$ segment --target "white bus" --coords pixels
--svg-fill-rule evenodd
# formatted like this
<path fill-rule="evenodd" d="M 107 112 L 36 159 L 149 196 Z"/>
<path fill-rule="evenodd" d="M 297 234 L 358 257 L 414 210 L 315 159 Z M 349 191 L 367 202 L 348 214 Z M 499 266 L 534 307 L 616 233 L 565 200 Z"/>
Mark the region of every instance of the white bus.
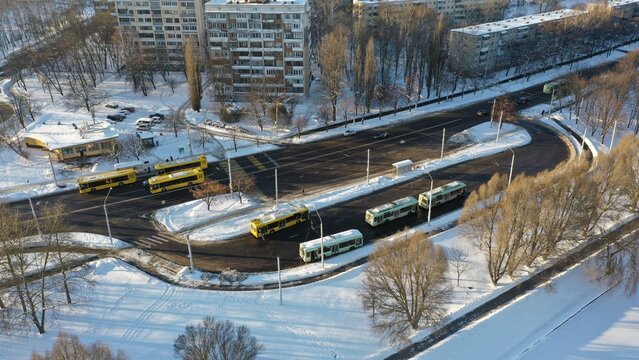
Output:
<path fill-rule="evenodd" d="M 432 207 L 436 206 L 455 199 L 464 196 L 466 192 L 466 186 L 463 182 L 459 181 L 454 181 L 449 183 L 433 189 L 432 194 Z M 428 209 L 429 205 L 430 191 L 426 191 L 419 195 L 419 205 L 424 208 Z"/>
<path fill-rule="evenodd" d="M 323 237 L 324 253 L 324 257 L 332 256 L 341 253 L 363 246 L 363 235 L 357 229 L 353 229 Z M 299 255 L 305 263 L 322 259 L 321 258 L 321 250 L 322 238 L 316 239 L 299 244 Z"/>
<path fill-rule="evenodd" d="M 413 197 L 405 197 L 386 204 L 381 205 L 366 211 L 365 221 L 372 226 L 376 226 L 416 212 L 418 204 L 417 200 Z"/>

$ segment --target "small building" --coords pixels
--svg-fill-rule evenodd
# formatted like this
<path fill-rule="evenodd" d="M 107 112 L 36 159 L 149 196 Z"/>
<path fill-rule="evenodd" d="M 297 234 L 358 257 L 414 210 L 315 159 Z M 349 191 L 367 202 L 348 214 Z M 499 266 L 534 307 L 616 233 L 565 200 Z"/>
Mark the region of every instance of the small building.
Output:
<path fill-rule="evenodd" d="M 410 160 L 404 160 L 392 164 L 395 170 L 395 176 L 398 177 L 404 174 L 411 172 L 413 169 L 413 162 Z"/>
<path fill-rule="evenodd" d="M 98 122 L 100 123 L 80 126 L 74 124 L 44 123 L 36 127 L 21 135 L 27 146 L 36 147 L 51 151 L 57 155 L 58 159 L 63 161 L 89 157 L 106 155 L 111 152 L 116 143 L 119 133 L 106 122 Z"/>

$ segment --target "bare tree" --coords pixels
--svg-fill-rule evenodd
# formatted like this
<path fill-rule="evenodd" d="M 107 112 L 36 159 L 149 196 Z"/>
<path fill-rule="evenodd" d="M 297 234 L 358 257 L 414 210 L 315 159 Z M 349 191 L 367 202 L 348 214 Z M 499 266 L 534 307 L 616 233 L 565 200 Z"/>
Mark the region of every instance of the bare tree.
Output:
<path fill-rule="evenodd" d="M 468 251 L 459 242 L 447 251 L 448 259 L 449 264 L 452 266 L 456 274 L 457 286 L 460 287 L 460 279 L 463 274 L 468 270 L 471 264 L 468 260 Z"/>
<path fill-rule="evenodd" d="M 332 121 L 336 121 L 337 111 L 337 101 L 342 91 L 343 77 L 346 61 L 345 57 L 346 43 L 346 31 L 344 27 L 340 26 L 322 39 L 319 50 L 319 64 L 321 68 L 321 79 L 323 91 L 325 96 L 331 105 L 332 109 Z"/>
<path fill-rule="evenodd" d="M 139 160 L 141 156 L 143 156 L 148 150 L 141 140 L 141 138 L 133 134 L 131 134 L 124 137 L 120 140 L 120 144 L 122 148 L 122 153 L 125 155 L 132 156 Z"/>
<path fill-rule="evenodd" d="M 183 51 L 184 50 L 185 71 L 189 88 L 189 97 L 193 110 L 200 112 L 201 107 L 202 93 L 202 82 L 200 68 L 201 67 L 200 62 L 199 49 L 196 47 L 194 38 L 185 39 Z"/>
<path fill-rule="evenodd" d="M 372 37 L 368 41 L 366 48 L 363 75 L 363 81 L 364 103 L 367 112 L 370 113 L 370 110 L 374 92 L 375 86 L 377 83 L 377 76 L 378 72 L 377 67 L 377 60 L 375 52 L 375 43 Z"/>
<path fill-rule="evenodd" d="M 381 243 L 369 257 L 369 264 L 364 274 L 362 291 L 361 295 L 364 308 L 372 311 L 373 329 L 394 343 L 407 342 L 410 329 L 417 330 L 422 326 L 436 324 L 444 318 L 446 313 L 446 305 L 450 295 L 450 288 L 445 277 L 448 263 L 445 251 L 442 247 L 433 245 L 429 237 L 422 233 L 416 233 L 395 241 Z"/>
<path fill-rule="evenodd" d="M 210 359 L 229 360 L 243 359 L 248 360 L 253 360 L 265 349 L 262 345 L 258 343 L 256 338 L 250 334 L 250 330 L 244 326 L 236 327 L 231 321 L 217 321 L 211 316 L 207 316 L 200 322 L 194 325 L 187 325 L 184 333 L 180 335 L 175 339 L 173 347 L 175 357 L 184 360 Z"/>
<path fill-rule="evenodd" d="M 238 196 L 240 203 L 242 203 L 244 195 L 252 193 L 256 190 L 256 186 L 255 179 L 251 176 L 244 172 L 240 172 L 233 175 L 233 181 L 232 185 Z"/>
<path fill-rule="evenodd" d="M 297 134 L 298 138 L 301 138 L 301 133 L 303 129 L 307 122 L 307 121 L 306 117 L 302 116 L 297 116 L 294 121 L 294 125 L 297 131 Z"/>
<path fill-rule="evenodd" d="M 176 109 L 171 109 L 165 118 L 166 126 L 172 129 L 176 138 L 178 137 L 178 131 L 185 127 L 183 116 L 185 116 L 181 112 L 174 110 Z"/>
<path fill-rule="evenodd" d="M 207 210 L 210 211 L 210 207 L 214 200 L 216 196 L 227 193 L 228 191 L 228 187 L 216 181 L 207 178 L 204 182 L 189 190 L 195 199 L 201 199 L 207 206 Z"/>
<path fill-rule="evenodd" d="M 173 95 L 175 92 L 175 90 L 178 84 L 177 80 L 176 79 L 172 77 L 168 77 L 166 80 L 166 84 L 171 90 Z"/>
<path fill-rule="evenodd" d="M 95 360 L 127 360 L 130 358 L 120 349 L 115 355 L 110 346 L 100 342 L 87 345 L 82 344 L 78 336 L 60 332 L 57 337 L 52 349 L 44 354 L 32 352 L 30 360 L 51 360 L 72 359 Z"/>

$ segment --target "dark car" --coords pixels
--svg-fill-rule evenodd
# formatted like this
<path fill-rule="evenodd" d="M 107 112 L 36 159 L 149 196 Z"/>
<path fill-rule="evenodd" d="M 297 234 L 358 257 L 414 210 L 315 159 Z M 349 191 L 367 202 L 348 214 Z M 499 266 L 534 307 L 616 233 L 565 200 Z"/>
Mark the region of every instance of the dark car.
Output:
<path fill-rule="evenodd" d="M 119 107 L 118 104 L 112 103 L 106 103 L 104 106 L 108 108 L 115 109 L 117 109 Z"/>
<path fill-rule="evenodd" d="M 489 116 L 490 114 L 490 110 L 483 109 L 478 111 L 477 112 L 477 116 L 480 117 Z"/>
<path fill-rule="evenodd" d="M 525 104 L 529 102 L 529 99 L 526 97 L 520 97 L 519 99 L 518 97 L 517 103 L 520 104 Z"/>
<path fill-rule="evenodd" d="M 166 117 L 162 114 L 158 113 L 155 113 L 148 116 L 150 118 L 158 117 L 162 120 L 166 119 L 164 118 Z"/>
<path fill-rule="evenodd" d="M 125 110 L 131 113 L 134 113 L 135 112 L 135 108 L 131 106 L 132 107 L 122 107 L 122 110 Z"/>
<path fill-rule="evenodd" d="M 380 132 L 376 132 L 373 136 L 373 139 L 383 139 L 387 137 L 388 135 L 387 131 L 378 131 Z"/>
<path fill-rule="evenodd" d="M 124 120 L 124 118 L 123 116 L 118 114 L 113 114 L 115 115 L 107 115 L 107 119 L 114 121 L 120 122 Z"/>

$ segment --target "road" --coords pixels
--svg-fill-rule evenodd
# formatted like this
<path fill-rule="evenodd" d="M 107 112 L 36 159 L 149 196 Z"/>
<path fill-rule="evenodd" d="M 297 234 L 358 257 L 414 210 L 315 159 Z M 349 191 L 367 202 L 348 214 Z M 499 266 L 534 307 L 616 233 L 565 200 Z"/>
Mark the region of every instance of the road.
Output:
<path fill-rule="evenodd" d="M 253 175 L 263 199 L 273 202 L 275 190 L 274 168 L 278 168 L 279 196 L 285 199 L 319 188 L 330 188 L 346 181 L 365 179 L 367 150 L 371 148 L 371 175 L 390 170 L 392 163 L 406 159 L 419 160 L 439 158 L 442 130 L 446 128 L 446 137 L 487 120 L 476 116 L 477 110 L 490 108 L 490 102 L 477 104 L 447 112 L 437 113 L 412 122 L 386 128 L 389 134 L 385 139 L 373 140 L 373 135 L 377 130 L 363 131 L 352 137 L 340 136 L 308 144 L 286 146 L 279 150 L 232 159 L 234 173 L 241 171 Z M 129 242 L 183 265 L 188 265 L 184 241 L 158 229 L 150 219 L 151 212 L 159 208 L 180 203 L 192 199 L 187 189 L 152 195 L 139 182 L 133 185 L 114 188 L 107 200 L 109 218 L 113 237 Z M 271 235 L 264 240 L 256 239 L 249 235 L 219 243 L 193 246 L 195 260 L 201 270 L 218 271 L 230 268 L 246 271 L 275 270 L 275 257 L 280 256 L 284 268 L 300 265 L 297 252 L 299 242 L 319 237 L 317 219 L 314 214 L 311 222 Z M 322 214 L 326 234 L 357 227 L 370 240 L 393 233 L 405 226 L 411 226 L 425 221 L 423 213 L 372 229 L 362 221 L 365 209 L 405 196 L 415 195 L 427 189 L 431 181 L 420 179 L 324 210 Z M 528 122 L 521 122 L 534 138 L 530 145 L 517 149 L 515 173 L 524 172 L 531 174 L 550 168 L 568 157 L 568 152 L 563 142 L 552 132 Z M 73 230 L 97 233 L 107 235 L 104 206 L 106 192 L 82 195 L 74 191 L 59 195 L 46 197 L 38 201 L 59 201 L 70 209 Z M 471 190 L 483 183 L 496 171 L 505 172 L 509 170 L 511 153 L 504 153 L 450 167 L 433 173 L 436 186 L 454 179 L 466 182 Z M 530 99 L 529 105 L 548 101 L 548 95 L 542 93 L 540 85 L 512 95 L 516 98 L 525 95 Z M 228 179 L 226 164 L 212 164 L 207 171 L 207 176 L 223 181 Z M 462 205 L 460 200 L 432 210 L 435 217 Z M 29 217 L 28 203 L 15 203 Z"/>

